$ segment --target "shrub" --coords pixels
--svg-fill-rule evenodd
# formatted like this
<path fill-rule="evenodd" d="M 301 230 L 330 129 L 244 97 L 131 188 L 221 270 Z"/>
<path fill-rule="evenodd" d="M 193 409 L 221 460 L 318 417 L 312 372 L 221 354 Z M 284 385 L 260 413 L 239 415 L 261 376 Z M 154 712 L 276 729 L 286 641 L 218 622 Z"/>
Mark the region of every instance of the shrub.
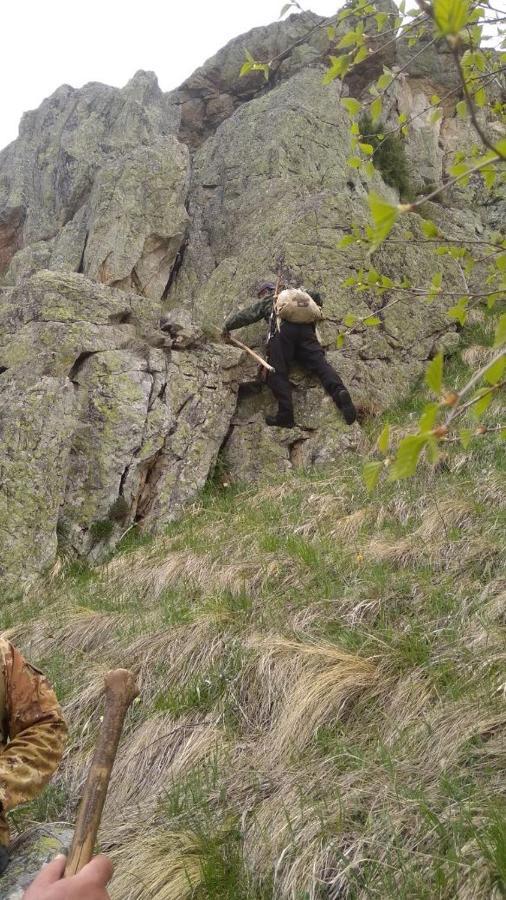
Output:
<path fill-rule="evenodd" d="M 393 187 L 397 188 L 401 197 L 408 200 L 413 199 L 413 191 L 410 184 L 408 161 L 402 139 L 397 134 L 384 134 L 384 126 L 380 124 L 373 124 L 372 119 L 367 113 L 360 118 L 359 125 L 362 138 L 375 149 L 372 160 L 375 167 L 381 174 L 385 183 Z"/>

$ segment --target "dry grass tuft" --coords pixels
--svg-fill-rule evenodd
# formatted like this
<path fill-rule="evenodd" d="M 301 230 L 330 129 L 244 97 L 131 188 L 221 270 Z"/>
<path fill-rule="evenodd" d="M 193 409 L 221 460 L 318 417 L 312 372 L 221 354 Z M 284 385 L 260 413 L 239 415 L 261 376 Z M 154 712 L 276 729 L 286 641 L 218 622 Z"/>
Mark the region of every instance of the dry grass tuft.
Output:
<path fill-rule="evenodd" d="M 490 346 L 479 345 L 475 344 L 465 349 L 461 354 L 461 358 L 466 365 L 473 369 L 477 369 L 483 366 L 492 358 L 494 351 Z"/>
<path fill-rule="evenodd" d="M 160 558 L 158 548 L 156 557 L 146 558 L 142 552 L 117 559 L 110 564 L 108 574 L 114 585 L 115 578 L 122 585 L 128 577 L 130 591 L 133 587 L 138 591 L 143 603 L 153 605 L 157 603 L 164 591 L 184 584 L 189 589 L 197 589 L 208 595 L 213 592 L 226 591 L 237 597 L 245 593 L 258 594 L 272 579 L 283 577 L 286 586 L 297 581 L 297 573 L 288 565 L 291 560 L 278 554 L 251 553 L 251 541 L 249 547 L 248 558 L 235 562 L 230 562 L 230 547 L 227 547 L 226 558 L 215 558 L 184 551 L 169 551 Z"/>
<path fill-rule="evenodd" d="M 201 845 L 198 837 L 190 832 L 170 832 L 153 828 L 136 837 L 135 852 L 129 844 L 112 853 L 113 859 L 117 865 L 117 872 L 111 884 L 110 891 L 112 900 L 140 900 L 146 898 L 153 900 L 185 900 L 194 896 L 197 889 L 202 882 L 202 866 Z"/>
<path fill-rule="evenodd" d="M 166 713 L 152 716 L 123 741 L 112 781 L 111 800 L 107 812 L 107 818 L 115 819 L 126 807 L 139 803 L 154 806 L 169 784 L 182 777 L 212 754 L 223 752 L 226 743 L 215 722 L 202 716 L 186 716 L 176 721 Z"/>
<path fill-rule="evenodd" d="M 307 745 L 320 726 L 340 719 L 349 708 L 355 699 L 367 690 L 371 692 L 378 690 L 381 680 L 380 673 L 374 661 L 342 651 L 329 643 L 307 643 L 276 637 L 253 640 L 252 644 L 261 654 L 258 668 L 260 681 L 269 685 L 269 692 L 275 703 L 272 727 L 267 740 L 270 754 L 276 757 L 296 749 L 300 751 Z"/>

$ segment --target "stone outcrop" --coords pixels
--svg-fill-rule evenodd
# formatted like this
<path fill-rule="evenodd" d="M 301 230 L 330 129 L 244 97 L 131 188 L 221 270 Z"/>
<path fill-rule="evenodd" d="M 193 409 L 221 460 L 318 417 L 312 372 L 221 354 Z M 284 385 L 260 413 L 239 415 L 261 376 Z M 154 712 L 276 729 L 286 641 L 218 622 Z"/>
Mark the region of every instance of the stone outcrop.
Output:
<path fill-rule="evenodd" d="M 236 402 L 238 350 L 205 342 L 197 328 L 186 334 L 186 348 L 178 348 L 178 338 L 152 331 L 153 307 L 144 298 L 100 285 L 77 274 L 42 271 L 12 290 L 4 290 L 0 308 L 1 361 L 0 390 L 0 543 L 2 548 L 0 575 L 20 586 L 24 579 L 47 568 L 55 558 L 58 541 L 63 550 L 96 559 L 132 524 L 140 521 L 153 530 L 170 521 L 204 484 L 228 430 Z"/>
<path fill-rule="evenodd" d="M 357 244 L 338 251 L 337 244 L 353 222 L 368 222 L 367 191 L 371 188 L 394 200 L 398 197 L 377 172 L 368 177 L 350 167 L 349 119 L 339 103 L 342 92 L 360 96 L 385 62 L 399 72 L 384 102 L 387 124 L 403 112 L 418 112 L 405 145 L 417 191 L 446 179 L 450 157 L 464 126 L 455 116 L 454 100 L 445 101 L 441 122 L 423 112 L 430 96 L 454 90 L 447 54 L 432 45 L 406 66 L 407 47 L 394 45 L 364 61 L 345 84 L 321 85 L 330 45 L 325 20 L 306 12 L 232 41 L 174 92 L 163 94 L 153 74 L 140 72 L 121 90 L 92 83 L 79 90 L 64 86 L 21 122 L 19 138 L 0 155 L 0 579 L 21 586 L 53 563 L 57 550 L 99 560 L 136 522 L 153 531 L 176 516 L 204 483 L 221 451 L 231 478 L 247 480 L 335 459 L 364 442 L 359 425 L 347 430 L 317 383 L 295 370 L 293 375 L 297 428 L 285 433 L 264 428 L 263 415 L 272 402 L 249 359 L 213 338 L 225 315 L 250 301 L 258 280 L 279 273 L 323 292 L 327 317 L 320 338 L 365 414 L 375 414 L 403 396 L 437 348 L 454 346 L 458 336 L 444 314 L 453 297 L 407 306 L 392 294 L 352 293 L 342 285 L 353 270 L 371 264 Z M 408 237 L 419 234 L 424 220 L 412 214 L 393 233 L 394 240 L 374 254 L 374 268 L 393 279 L 405 277 L 422 286 L 441 268 L 448 292 L 462 290 L 462 273 L 456 260 L 434 256 Z M 488 197 L 473 183 L 444 204 L 428 204 L 424 211 L 452 241 L 481 234 L 501 221 L 505 202 L 499 191 Z M 336 349 L 337 324 L 350 309 L 359 317 L 375 311 L 381 326 L 351 335 L 343 351 Z M 256 59 L 272 63 L 268 82 L 257 72 L 238 78 L 246 47 Z M 245 339 L 262 351 L 265 326 L 248 328 Z M 383 0 L 386 14 L 398 15 L 392 0 Z"/>
<path fill-rule="evenodd" d="M 49 862 L 59 853 L 67 853 L 72 839 L 72 829 L 65 825 L 57 823 L 49 823 L 30 828 L 12 842 L 11 849 L 11 860 L 8 867 L 3 876 L 0 876 L 0 896 L 5 900 L 22 900 L 24 892 L 44 865 Z"/>
<path fill-rule="evenodd" d="M 189 150 L 175 138 L 174 110 L 160 90 L 153 74 L 139 72 L 122 91 L 93 83 L 78 91 L 64 85 L 36 111 L 26 114 L 21 122 L 19 139 L 0 153 L 0 267 L 7 285 L 41 268 L 82 272 L 99 282 L 137 291 L 160 300 L 187 229 L 188 217 L 184 206 L 189 172 Z"/>

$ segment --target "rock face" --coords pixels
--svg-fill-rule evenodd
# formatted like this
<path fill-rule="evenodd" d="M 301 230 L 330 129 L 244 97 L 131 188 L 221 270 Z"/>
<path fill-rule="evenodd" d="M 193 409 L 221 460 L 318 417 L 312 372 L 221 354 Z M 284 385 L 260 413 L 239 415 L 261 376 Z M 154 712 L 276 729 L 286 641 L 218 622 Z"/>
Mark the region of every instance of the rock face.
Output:
<path fill-rule="evenodd" d="M 189 150 L 174 137 L 174 111 L 160 90 L 154 75 L 140 72 L 122 91 L 93 83 L 78 91 L 64 85 L 35 112 L 26 114 L 21 122 L 19 139 L 0 154 L 0 269 L 7 284 L 42 267 L 81 272 L 102 283 L 116 285 L 160 300 L 189 222 L 184 205 L 189 171 Z"/>
<path fill-rule="evenodd" d="M 58 824 L 48 824 L 31 828 L 20 837 L 14 840 L 11 846 L 11 860 L 8 867 L 3 876 L 0 876 L 0 896 L 5 900 L 21 900 L 26 889 L 31 883 L 44 864 L 52 860 L 57 854 L 68 852 L 72 838 L 72 830 L 66 826 Z"/>
<path fill-rule="evenodd" d="M 0 308 L 1 359 L 0 444 L 2 487 L 0 499 L 1 576 L 18 584 L 44 569 L 54 560 L 58 541 L 63 548 L 95 559 L 135 521 L 156 529 L 171 520 L 205 482 L 227 432 L 236 403 L 238 350 L 204 342 L 196 328 L 186 334 L 186 348 L 178 348 L 178 334 L 173 338 L 151 331 L 154 308 L 145 298 L 102 286 L 77 274 L 41 271 L 12 290 L 4 290 Z"/>
<path fill-rule="evenodd" d="M 350 294 L 343 284 L 353 269 L 370 264 L 356 245 L 338 251 L 337 244 L 353 221 L 367 223 L 367 189 L 397 198 L 376 172 L 370 179 L 350 167 L 349 121 L 338 101 L 342 91 L 359 95 L 385 62 L 405 67 L 407 48 L 390 44 L 387 57 L 378 53 L 359 66 L 348 83 L 322 87 L 322 71 L 330 47 L 324 21 L 307 12 L 234 40 L 175 91 L 163 95 L 153 74 L 139 72 L 123 90 L 92 84 L 77 91 L 65 85 L 21 122 L 19 138 L 0 154 L 0 558 L 0 580 L 21 586 L 53 563 L 58 550 L 97 560 L 136 522 L 155 530 L 176 516 L 206 480 L 221 450 L 231 478 L 246 480 L 335 459 L 364 440 L 358 425 L 348 430 L 313 379 L 294 370 L 296 429 L 285 433 L 265 428 L 263 418 L 272 401 L 247 358 L 211 338 L 227 313 L 251 301 L 258 280 L 279 274 L 323 291 L 327 318 L 321 329 L 321 340 L 356 400 L 369 413 L 380 411 L 403 396 L 435 350 L 458 340 L 444 313 L 452 297 L 407 308 L 386 291 L 380 303 L 372 293 Z M 431 46 L 401 71 L 384 103 L 388 123 L 400 113 L 420 111 L 406 142 L 416 191 L 442 182 L 462 127 L 450 102 L 440 123 L 422 112 L 433 92 L 442 96 L 455 85 L 446 54 Z M 444 269 L 447 290 L 461 291 L 463 277 L 456 260 L 436 258 L 405 234 L 419 234 L 423 219 L 413 215 L 393 234 L 397 240 L 375 253 L 374 268 L 394 279 L 430 280 L 436 269 Z M 428 205 L 426 211 L 446 236 L 458 240 L 497 225 L 504 210 L 504 197 L 484 198 L 474 184 L 452 195 L 451 206 Z M 360 317 L 375 311 L 381 326 L 351 337 L 344 351 L 336 351 L 337 322 L 351 309 Z M 258 59 L 272 62 L 269 82 L 257 72 L 239 80 L 245 46 Z M 263 351 L 264 324 L 249 328 L 245 339 Z M 395 4 L 384 0 L 385 13 L 397 16 Z"/>

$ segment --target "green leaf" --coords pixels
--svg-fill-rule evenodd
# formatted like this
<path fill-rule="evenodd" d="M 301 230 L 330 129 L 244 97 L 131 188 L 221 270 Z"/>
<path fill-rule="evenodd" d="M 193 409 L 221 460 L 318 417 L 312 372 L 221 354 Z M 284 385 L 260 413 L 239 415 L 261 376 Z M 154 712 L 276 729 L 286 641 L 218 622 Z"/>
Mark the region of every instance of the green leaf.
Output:
<path fill-rule="evenodd" d="M 470 167 L 466 162 L 460 162 L 450 167 L 450 174 L 456 177 L 459 177 L 463 175 L 468 172 Z"/>
<path fill-rule="evenodd" d="M 337 249 L 344 249 L 352 244 L 356 243 L 356 238 L 352 235 L 345 235 L 337 245 Z"/>
<path fill-rule="evenodd" d="M 501 347 L 506 341 L 506 312 L 500 317 L 495 333 L 494 342 L 493 347 Z"/>
<path fill-rule="evenodd" d="M 390 427 L 387 423 L 383 429 L 378 438 L 377 443 L 378 450 L 384 455 L 386 455 L 388 451 L 390 443 Z"/>
<path fill-rule="evenodd" d="M 382 113 L 382 101 L 381 97 L 377 97 L 371 104 L 370 108 L 370 112 L 373 123 L 377 122 L 380 118 Z"/>
<path fill-rule="evenodd" d="M 384 27 L 388 20 L 388 13 L 380 12 L 375 15 L 375 19 L 377 26 L 377 31 L 378 33 L 382 31 Z"/>
<path fill-rule="evenodd" d="M 497 173 L 496 169 L 491 167 L 492 168 L 482 169 L 480 173 L 485 181 L 485 184 L 488 190 L 492 189 L 496 181 L 497 177 Z"/>
<path fill-rule="evenodd" d="M 438 290 L 441 288 L 442 282 L 442 272 L 438 270 L 433 276 L 431 281 L 431 285 L 433 289 Z"/>
<path fill-rule="evenodd" d="M 337 349 L 341 349 L 344 345 L 345 341 L 345 335 L 341 332 L 337 337 L 336 341 L 336 345 Z"/>
<path fill-rule="evenodd" d="M 443 355 L 440 351 L 428 365 L 425 374 L 425 383 L 437 397 L 441 393 L 443 378 Z"/>
<path fill-rule="evenodd" d="M 493 395 L 491 391 L 487 390 L 486 392 L 481 391 L 476 394 L 475 397 L 479 398 L 470 408 L 473 416 L 476 418 L 480 418 L 483 413 L 487 410 L 492 400 Z"/>
<path fill-rule="evenodd" d="M 360 134 L 360 130 L 358 122 L 354 121 L 350 127 L 350 131 L 352 135 L 358 135 Z"/>
<path fill-rule="evenodd" d="M 400 113 L 398 117 L 398 123 L 402 125 L 403 124 L 407 122 L 407 115 L 404 113 Z"/>
<path fill-rule="evenodd" d="M 425 406 L 419 422 L 419 428 L 420 432 L 426 432 L 433 431 L 439 408 L 439 403 L 430 403 Z"/>
<path fill-rule="evenodd" d="M 397 206 L 394 206 L 386 201 L 376 193 L 372 192 L 368 195 L 368 202 L 373 222 L 373 229 L 372 250 L 377 249 L 386 238 L 390 232 L 398 217 L 399 211 Z"/>
<path fill-rule="evenodd" d="M 429 120 L 431 124 L 435 124 L 437 122 L 442 118 L 443 112 L 441 108 L 437 106 L 432 112 L 430 116 L 430 120 Z"/>
<path fill-rule="evenodd" d="M 387 88 L 391 83 L 393 79 L 393 74 L 390 72 L 384 72 L 377 80 L 376 84 L 379 90 L 383 90 Z"/>
<path fill-rule="evenodd" d="M 360 150 L 365 154 L 369 156 L 373 155 L 374 151 L 374 147 L 372 145 L 365 143 L 359 143 Z"/>
<path fill-rule="evenodd" d="M 502 380 L 506 367 L 506 350 L 505 354 L 495 361 L 484 373 L 484 380 L 491 385 L 496 385 Z"/>
<path fill-rule="evenodd" d="M 431 97 L 430 101 L 431 105 L 436 106 L 440 103 L 441 99 L 438 95 L 434 94 Z"/>
<path fill-rule="evenodd" d="M 362 159 L 358 157 L 354 156 L 347 159 L 346 162 L 349 167 L 358 169 L 361 167 L 362 163 Z"/>
<path fill-rule="evenodd" d="M 372 327 L 377 326 L 381 324 L 381 319 L 378 317 L 373 315 L 371 316 L 366 317 L 368 318 L 363 319 L 363 324 L 369 327 Z"/>
<path fill-rule="evenodd" d="M 483 108 L 487 101 L 487 96 L 486 92 L 483 88 L 479 88 L 475 93 L 473 98 L 475 103 L 478 108 Z"/>
<path fill-rule="evenodd" d="M 340 99 L 341 104 L 347 111 L 351 116 L 356 116 L 360 112 L 361 108 L 361 103 L 355 98 L 348 97 Z"/>
<path fill-rule="evenodd" d="M 469 429 L 461 429 L 459 432 L 459 438 L 462 445 L 465 450 L 467 450 L 470 444 L 473 434 L 473 432 Z"/>
<path fill-rule="evenodd" d="M 348 313 L 344 318 L 343 322 L 346 327 L 353 327 L 357 320 L 356 316 L 350 313 Z"/>
<path fill-rule="evenodd" d="M 253 67 L 253 65 L 250 61 L 246 61 L 242 66 L 238 77 L 242 77 L 251 71 Z"/>
<path fill-rule="evenodd" d="M 462 327 L 467 320 L 467 316 L 468 298 L 464 297 L 459 300 L 457 304 L 450 308 L 447 312 L 448 317 L 451 319 L 459 322 Z"/>
<path fill-rule="evenodd" d="M 436 225 L 430 220 L 424 220 L 421 226 L 422 231 L 426 237 L 430 238 L 438 235 L 438 229 Z"/>
<path fill-rule="evenodd" d="M 372 461 L 366 463 L 363 468 L 362 474 L 363 480 L 369 493 L 373 492 L 377 486 L 383 465 L 382 461 Z"/>
<path fill-rule="evenodd" d="M 443 35 L 457 35 L 468 22 L 470 5 L 469 0 L 433 0 L 432 8 L 435 21 Z"/>
<path fill-rule="evenodd" d="M 436 439 L 433 435 L 429 435 L 426 446 L 426 455 L 429 463 L 433 464 L 437 463 L 440 456 L 438 447 L 438 443 Z"/>
<path fill-rule="evenodd" d="M 506 253 L 502 253 L 495 258 L 495 266 L 500 273 L 506 274 Z"/>
<path fill-rule="evenodd" d="M 389 480 L 397 480 L 411 477 L 415 472 L 420 455 L 428 439 L 428 435 L 424 434 L 410 435 L 401 440 L 398 449 L 395 461 L 390 471 Z"/>
<path fill-rule="evenodd" d="M 349 68 L 349 61 L 347 55 L 342 55 L 338 57 L 334 56 L 330 56 L 331 65 L 327 70 L 322 80 L 324 84 L 329 84 L 337 77 L 343 76 Z"/>
<path fill-rule="evenodd" d="M 369 54 L 368 50 L 366 46 L 363 46 L 362 45 L 353 59 L 353 65 L 357 65 L 363 61 L 367 58 Z"/>
<path fill-rule="evenodd" d="M 468 114 L 468 108 L 467 104 L 465 100 L 460 100 L 456 105 L 456 112 L 458 117 L 462 119 L 467 118 Z"/>
<path fill-rule="evenodd" d="M 328 26 L 326 30 L 329 40 L 334 40 L 336 33 L 336 28 L 333 26 Z"/>
<path fill-rule="evenodd" d="M 344 49 L 356 45 L 358 40 L 358 34 L 354 31 L 349 31 L 342 37 L 337 46 L 337 49 Z"/>

